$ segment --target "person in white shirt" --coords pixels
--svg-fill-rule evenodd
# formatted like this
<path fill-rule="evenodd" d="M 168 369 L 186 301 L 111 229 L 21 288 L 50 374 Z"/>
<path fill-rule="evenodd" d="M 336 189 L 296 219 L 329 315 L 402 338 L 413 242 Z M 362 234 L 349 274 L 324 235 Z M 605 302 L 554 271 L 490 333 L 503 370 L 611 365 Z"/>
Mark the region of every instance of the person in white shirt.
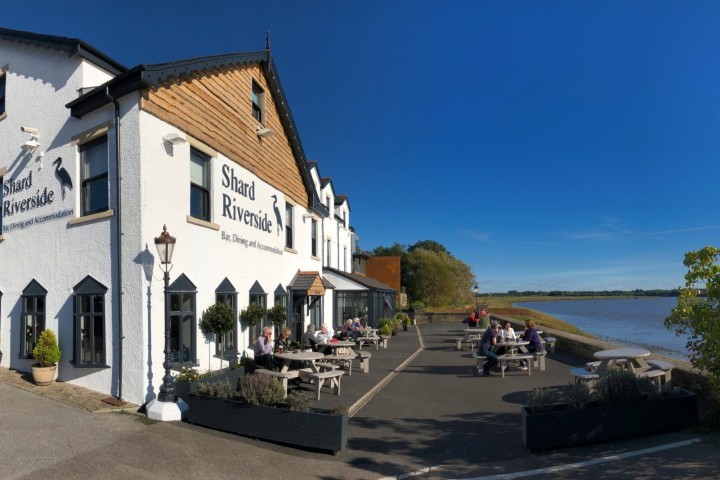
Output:
<path fill-rule="evenodd" d="M 330 353 L 333 349 L 329 346 L 326 346 L 326 344 L 330 343 L 333 337 L 329 332 L 327 325 L 323 324 L 320 331 L 316 334 L 317 346 L 317 351 L 326 354 Z"/>
<path fill-rule="evenodd" d="M 499 336 L 502 341 L 515 341 L 517 338 L 514 330 L 511 325 L 510 321 L 503 321 L 503 325 L 499 332 Z"/>

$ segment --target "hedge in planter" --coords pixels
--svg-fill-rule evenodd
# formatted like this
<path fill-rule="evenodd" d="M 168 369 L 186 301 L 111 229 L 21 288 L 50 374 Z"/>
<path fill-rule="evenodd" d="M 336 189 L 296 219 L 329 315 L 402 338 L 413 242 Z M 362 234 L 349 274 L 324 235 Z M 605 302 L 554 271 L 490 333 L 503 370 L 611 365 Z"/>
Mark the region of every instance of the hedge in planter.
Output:
<path fill-rule="evenodd" d="M 696 424 L 698 419 L 697 398 L 695 394 L 686 390 L 677 389 L 660 392 L 648 393 L 654 386 L 645 379 L 638 379 L 631 371 L 613 370 L 599 381 L 595 396 L 590 394 L 586 386 L 568 385 L 562 399 L 547 389 L 538 389 L 532 392 L 527 405 L 522 407 L 522 443 L 530 450 L 546 449 L 614 440 L 634 436 L 646 435 L 687 428 Z"/>
<path fill-rule="evenodd" d="M 233 365 L 231 368 L 221 372 L 211 372 L 208 374 L 200 374 L 197 370 L 190 368 L 183 368 L 180 373 L 175 378 L 175 388 L 177 396 L 189 404 L 190 392 L 195 391 L 200 383 L 206 384 L 220 381 L 221 382 L 227 379 L 231 385 L 237 385 L 240 378 L 245 375 L 245 369 L 243 366 Z"/>
<path fill-rule="evenodd" d="M 240 435 L 288 445 L 331 452 L 335 454 L 345 447 L 347 440 L 347 429 L 348 417 L 346 413 L 339 415 L 309 411 L 292 411 L 289 406 L 281 404 L 284 393 L 281 385 L 274 378 L 258 375 L 250 375 L 239 381 L 244 393 L 234 392 L 229 382 L 221 384 L 206 384 L 190 395 L 188 421 L 195 424 Z"/>

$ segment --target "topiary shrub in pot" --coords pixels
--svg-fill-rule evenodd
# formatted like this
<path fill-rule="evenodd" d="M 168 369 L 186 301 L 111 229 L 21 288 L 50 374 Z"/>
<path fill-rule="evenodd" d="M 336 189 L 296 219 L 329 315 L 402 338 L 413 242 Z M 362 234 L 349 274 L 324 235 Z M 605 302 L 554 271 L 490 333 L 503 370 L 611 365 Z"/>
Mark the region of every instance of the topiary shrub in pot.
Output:
<path fill-rule="evenodd" d="M 219 352 L 223 351 L 222 346 L 225 335 L 229 332 L 233 330 L 235 319 L 234 311 L 229 305 L 222 303 L 215 303 L 203 312 L 199 323 L 199 327 L 204 335 L 215 334 L 219 347 Z M 222 355 L 221 358 L 221 371 L 222 369 Z"/>
<path fill-rule="evenodd" d="M 44 386 L 51 385 L 54 380 L 58 361 L 60 360 L 61 354 L 55 334 L 50 330 L 44 330 L 40 335 L 33 350 L 33 356 L 39 362 L 32 366 L 32 371 L 34 382 L 38 385 Z"/>
<path fill-rule="evenodd" d="M 261 304 L 250 304 L 247 308 L 241 311 L 240 315 L 240 319 L 243 326 L 249 328 L 251 332 L 251 343 L 254 343 L 255 339 L 255 334 L 254 327 L 260 324 L 267 313 L 267 311 Z"/>

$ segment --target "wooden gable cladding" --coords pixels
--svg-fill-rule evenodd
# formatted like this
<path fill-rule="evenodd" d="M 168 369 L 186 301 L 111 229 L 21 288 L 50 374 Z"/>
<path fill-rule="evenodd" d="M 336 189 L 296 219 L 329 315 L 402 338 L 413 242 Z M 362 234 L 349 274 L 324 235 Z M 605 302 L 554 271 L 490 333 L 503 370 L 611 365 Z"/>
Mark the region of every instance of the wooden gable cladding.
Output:
<path fill-rule="evenodd" d="M 140 105 L 141 109 L 176 127 L 209 146 L 284 193 L 293 202 L 304 207 L 308 207 L 308 194 L 302 179 L 302 175 L 281 122 L 272 93 L 259 63 L 235 68 L 196 72 L 191 76 L 187 75 L 164 82 L 158 87 L 144 90 Z M 251 92 L 253 80 L 265 90 L 265 124 L 273 133 L 272 137 L 261 138 L 255 133 L 258 123 L 251 113 Z"/>

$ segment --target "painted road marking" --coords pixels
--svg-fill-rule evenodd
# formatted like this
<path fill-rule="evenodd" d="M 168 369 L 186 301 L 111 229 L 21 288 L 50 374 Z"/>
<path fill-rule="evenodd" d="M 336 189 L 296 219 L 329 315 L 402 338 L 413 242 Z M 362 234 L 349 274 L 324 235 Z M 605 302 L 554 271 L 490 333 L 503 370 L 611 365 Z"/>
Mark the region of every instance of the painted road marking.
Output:
<path fill-rule="evenodd" d="M 545 474 L 549 474 L 561 471 L 587 467 L 595 465 L 653 453 L 674 448 L 678 448 L 701 442 L 701 439 L 697 438 L 688 440 L 625 453 L 607 456 L 591 460 L 520 472 L 488 476 L 467 478 L 461 480 L 501 480 L 519 478 Z M 384 477 L 378 480 L 398 480 L 405 479 L 427 474 L 442 467 L 431 467 L 391 477 Z"/>

